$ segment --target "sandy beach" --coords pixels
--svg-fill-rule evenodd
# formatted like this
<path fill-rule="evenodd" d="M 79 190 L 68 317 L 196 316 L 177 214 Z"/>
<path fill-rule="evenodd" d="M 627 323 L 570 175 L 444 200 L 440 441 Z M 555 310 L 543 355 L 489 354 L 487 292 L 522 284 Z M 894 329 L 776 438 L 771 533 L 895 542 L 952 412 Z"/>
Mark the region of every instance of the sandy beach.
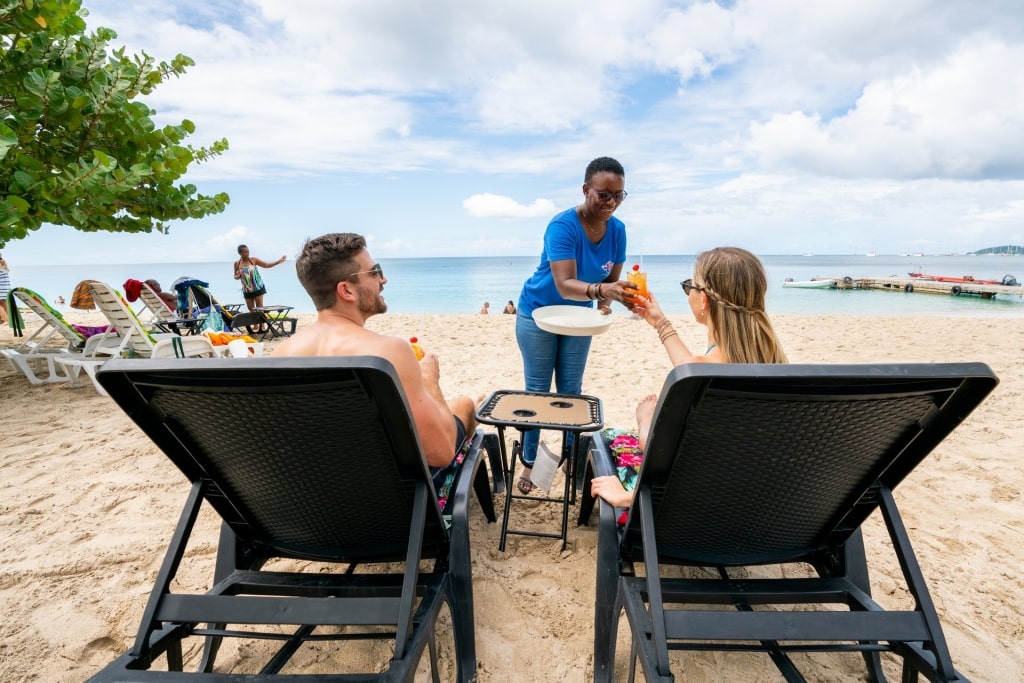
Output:
<path fill-rule="evenodd" d="M 81 681 L 128 648 L 189 487 L 185 479 L 110 399 L 98 395 L 91 387 L 32 386 L 4 363 L 0 367 L 2 482 L 0 486 L 0 614 L 0 681 Z M 1013 320 L 976 318 L 775 317 L 776 327 L 792 363 L 981 361 L 990 365 L 1002 381 L 990 398 L 896 490 L 896 497 L 938 609 L 956 666 L 975 681 L 1024 681 L 1024 625 L 1016 601 L 1024 595 L 1024 468 L 1020 456 L 1024 435 L 1024 315 Z M 567 551 L 555 540 L 511 536 L 505 553 L 498 552 L 499 525 L 488 525 L 474 500 L 471 529 L 480 682 L 582 683 L 591 677 L 596 525 L 570 528 Z M 514 338 L 514 315 L 397 315 L 387 314 L 370 320 L 369 328 L 404 337 L 414 336 L 440 356 L 445 394 L 479 394 L 522 386 L 521 360 Z M 631 321 L 619 310 L 609 332 L 594 338 L 584 384 L 584 392 L 603 398 L 607 426 L 631 427 L 637 401 L 659 391 L 670 365 L 654 331 L 642 321 Z M 781 681 L 766 655 L 674 654 L 676 676 L 687 681 Z M 875 598 L 888 607 L 906 604 L 898 567 L 880 541 L 885 533 L 877 514 L 865 527 Z M 185 561 L 184 589 L 202 587 L 212 574 L 219 523 L 206 513 Z M 798 659 L 810 681 L 865 681 L 861 659 L 855 655 L 812 655 Z M 515 510 L 516 521 L 556 529 L 557 507 L 525 504 Z M 686 344 L 704 348 L 704 328 L 681 316 L 672 316 Z M 623 681 L 628 664 L 628 635 L 622 626 L 616 667 Z M 324 654 L 319 652 L 296 657 L 299 670 L 320 671 Z M 248 649 L 225 649 L 224 666 L 246 667 Z M 99 325 L 99 314 L 72 312 L 70 321 Z M 17 345 L 9 327 L 0 328 L 0 349 Z"/>

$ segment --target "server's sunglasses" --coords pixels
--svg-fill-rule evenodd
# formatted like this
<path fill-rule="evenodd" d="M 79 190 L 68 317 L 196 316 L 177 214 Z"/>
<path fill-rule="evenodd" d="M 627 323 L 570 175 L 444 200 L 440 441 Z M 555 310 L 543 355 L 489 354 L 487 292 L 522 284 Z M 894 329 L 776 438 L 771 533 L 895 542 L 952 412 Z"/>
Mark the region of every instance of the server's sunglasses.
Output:
<path fill-rule="evenodd" d="M 620 191 L 616 192 L 604 191 L 593 189 L 593 191 L 601 202 L 606 202 L 610 200 L 613 200 L 617 202 L 622 202 L 629 194 L 625 191 Z"/>

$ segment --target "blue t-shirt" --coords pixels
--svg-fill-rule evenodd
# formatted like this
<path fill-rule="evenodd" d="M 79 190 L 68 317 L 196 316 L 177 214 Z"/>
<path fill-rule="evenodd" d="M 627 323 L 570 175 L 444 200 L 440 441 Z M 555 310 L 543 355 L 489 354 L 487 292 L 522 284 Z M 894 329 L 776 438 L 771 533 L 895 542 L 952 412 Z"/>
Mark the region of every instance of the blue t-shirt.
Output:
<path fill-rule="evenodd" d="M 594 307 L 591 301 L 565 300 L 557 291 L 550 266 L 550 262 L 572 259 L 576 261 L 577 279 L 587 282 L 597 283 L 606 279 L 615 265 L 624 263 L 626 255 L 626 235 L 624 223 L 613 216 L 608 220 L 605 235 L 596 245 L 588 239 L 574 207 L 555 216 L 548 225 L 544 237 L 544 247 L 536 271 L 524 284 L 519 300 L 519 311 L 530 315 L 535 308 L 551 305 L 575 305 L 583 307 Z"/>

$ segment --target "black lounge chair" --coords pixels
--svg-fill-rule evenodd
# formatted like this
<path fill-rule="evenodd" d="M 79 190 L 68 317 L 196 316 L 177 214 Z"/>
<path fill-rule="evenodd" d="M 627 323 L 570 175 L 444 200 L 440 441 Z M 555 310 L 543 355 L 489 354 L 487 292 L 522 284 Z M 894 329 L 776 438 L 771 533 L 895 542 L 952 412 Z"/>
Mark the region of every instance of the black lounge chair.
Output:
<path fill-rule="evenodd" d="M 594 668 L 596 681 L 612 681 L 618 617 L 624 608 L 632 632 L 631 681 L 639 658 L 647 681 L 672 681 L 668 650 L 756 651 L 768 653 L 787 681 L 803 681 L 788 652 L 851 651 L 862 654 L 872 681 L 884 681 L 879 652 L 889 651 L 902 658 L 904 680 L 963 681 L 953 666 L 936 612 L 891 491 L 988 395 L 998 381 L 986 365 L 964 364 L 831 366 L 690 364 L 672 370 L 664 386 L 625 527 L 618 527 L 615 509 L 601 501 L 597 577 Z M 874 510 L 880 510 L 915 609 L 888 612 L 872 599 L 860 526 Z M 743 578 L 733 567 L 805 562 L 818 574 L 813 578 Z M 607 447 L 596 439 L 589 464 L 597 474 L 612 474 Z M 675 569 L 672 574 L 694 578 L 659 578 L 663 564 L 713 567 L 709 570 Z M 813 609 L 823 603 L 845 605 L 848 609 Z M 583 514 L 593 509 L 587 486 Z M 643 577 L 635 574 L 635 562 L 644 564 Z M 779 609 L 797 603 L 802 609 Z"/>
<path fill-rule="evenodd" d="M 486 438 L 477 430 L 453 495 L 451 523 L 440 512 L 404 394 L 391 364 L 376 357 L 327 358 L 214 359 L 108 363 L 99 373 L 99 382 L 193 484 L 149 600 L 133 647 L 90 680 L 99 681 L 188 680 L 261 680 L 281 670 L 306 641 L 382 639 L 391 643 L 393 657 L 374 671 L 312 677 L 316 680 L 411 681 L 426 647 L 436 676 L 435 630 L 443 603 L 450 608 L 458 681 L 475 681 L 476 665 L 472 585 L 467 512 L 470 486 L 474 486 L 489 520 L 495 519 L 486 473 L 478 454 Z M 172 593 L 172 585 L 202 501 L 206 500 L 223 519 L 213 586 L 204 594 Z M 257 638 L 279 640 L 281 649 L 270 648 L 261 671 L 212 673 L 222 637 L 253 638 L 252 625 L 289 625 L 261 629 Z M 153 665 L 181 672 L 184 641 L 193 635 L 205 646 L 198 674 L 151 671 Z M 317 565 L 310 571 L 260 570 L 268 559 L 281 557 L 342 566 Z M 345 650 L 331 655 L 344 667 Z"/>
<path fill-rule="evenodd" d="M 269 333 L 269 329 L 267 325 L 267 321 L 263 314 L 258 312 L 240 312 L 233 315 L 232 319 L 227 323 L 229 328 L 239 333 L 247 334 L 252 337 L 260 341 L 264 340 Z"/>

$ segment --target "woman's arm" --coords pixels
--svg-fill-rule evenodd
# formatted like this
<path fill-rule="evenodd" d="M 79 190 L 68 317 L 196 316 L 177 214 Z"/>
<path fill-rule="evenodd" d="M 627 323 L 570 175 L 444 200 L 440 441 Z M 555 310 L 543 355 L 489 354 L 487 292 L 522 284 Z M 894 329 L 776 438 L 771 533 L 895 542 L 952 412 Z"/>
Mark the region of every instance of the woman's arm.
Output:
<path fill-rule="evenodd" d="M 703 361 L 702 357 L 696 355 L 687 348 L 672 325 L 671 322 L 660 308 L 653 293 L 649 293 L 648 297 L 637 297 L 638 304 L 632 309 L 640 315 L 653 327 L 658 331 L 659 338 L 666 350 L 673 366 L 677 366 L 685 363 Z"/>
<path fill-rule="evenodd" d="M 233 276 L 236 280 L 241 278 L 241 269 L 240 265 L 242 260 L 239 260 L 234 263 L 234 274 Z"/>
<path fill-rule="evenodd" d="M 579 301 L 591 300 L 594 288 L 594 284 L 577 279 L 577 265 L 574 258 L 550 262 L 553 280 L 559 295 L 564 299 Z"/>
<path fill-rule="evenodd" d="M 611 313 L 611 298 L 606 290 L 611 290 L 612 288 L 602 286 L 600 289 L 603 296 L 599 299 L 598 308 L 601 312 L 607 315 Z M 624 263 L 616 263 L 613 267 L 609 275 L 604 282 L 611 284 L 619 281 Z M 630 304 L 626 304 L 628 308 Z"/>
<path fill-rule="evenodd" d="M 599 300 L 599 306 L 604 313 L 610 313 L 610 300 L 616 300 L 630 308 L 631 304 L 627 302 L 627 291 L 631 291 L 632 285 L 617 280 L 618 276 L 621 271 L 622 264 L 617 264 L 605 280 L 595 283 L 589 283 L 578 279 L 576 263 L 574 259 L 559 260 L 550 262 L 554 282 L 557 290 L 562 298 L 576 301 Z"/>
<path fill-rule="evenodd" d="M 269 269 L 286 261 L 286 257 L 284 254 L 281 258 L 276 261 L 272 262 L 266 262 L 260 259 L 256 258 L 250 258 L 251 262 L 260 267 Z"/>

